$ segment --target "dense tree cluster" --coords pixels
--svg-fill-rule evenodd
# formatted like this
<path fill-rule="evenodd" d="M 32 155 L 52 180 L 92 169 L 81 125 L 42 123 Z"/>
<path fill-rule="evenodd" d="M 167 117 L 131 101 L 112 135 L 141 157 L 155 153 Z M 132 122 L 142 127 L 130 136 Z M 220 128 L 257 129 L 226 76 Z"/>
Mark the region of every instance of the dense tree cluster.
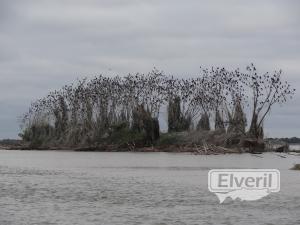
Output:
<path fill-rule="evenodd" d="M 46 143 L 52 143 L 72 145 L 118 142 L 140 141 L 144 144 L 152 144 L 160 137 L 159 126 L 159 114 L 163 106 L 168 108 L 168 132 L 175 132 L 193 129 L 202 130 L 209 130 L 213 127 L 224 132 L 233 132 L 258 138 L 263 136 L 263 122 L 275 103 L 285 103 L 295 92 L 287 82 L 282 80 L 282 71 L 277 71 L 273 73 L 258 74 L 254 65 L 250 65 L 244 74 L 238 70 L 230 71 L 222 68 L 201 69 L 200 75 L 194 78 L 181 79 L 166 75 L 162 72 L 155 69 L 148 74 L 130 74 L 123 77 L 117 76 L 110 78 L 101 75 L 90 80 L 85 79 L 79 80 L 76 84 L 66 85 L 62 89 L 50 93 L 32 104 L 22 120 L 22 138 L 38 145 Z M 246 106 L 252 111 L 248 119 L 250 128 L 246 130 L 247 122 L 245 111 Z"/>

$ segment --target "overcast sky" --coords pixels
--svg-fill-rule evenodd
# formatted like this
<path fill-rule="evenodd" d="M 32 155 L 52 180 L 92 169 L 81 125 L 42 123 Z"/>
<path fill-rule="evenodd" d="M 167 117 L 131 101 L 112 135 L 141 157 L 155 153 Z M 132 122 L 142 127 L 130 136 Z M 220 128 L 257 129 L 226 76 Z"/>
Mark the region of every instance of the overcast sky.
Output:
<path fill-rule="evenodd" d="M 0 0 L 0 138 L 16 138 L 19 131 L 18 118 L 28 107 L 31 101 L 43 96 L 49 92 L 84 76 L 91 77 L 101 73 L 109 75 L 118 74 L 122 75 L 132 72 L 149 72 L 154 66 L 168 74 L 183 76 L 196 75 L 199 71 L 199 67 L 224 66 L 230 69 L 239 67 L 243 69 L 252 61 L 261 73 L 283 68 L 285 78 L 297 88 L 300 82 L 300 1 L 276 0 L 227 1 L 175 0 L 34 0 Z M 266 124 L 266 136 L 300 136 L 300 92 L 298 91 L 294 99 L 285 106 L 274 109 Z"/>

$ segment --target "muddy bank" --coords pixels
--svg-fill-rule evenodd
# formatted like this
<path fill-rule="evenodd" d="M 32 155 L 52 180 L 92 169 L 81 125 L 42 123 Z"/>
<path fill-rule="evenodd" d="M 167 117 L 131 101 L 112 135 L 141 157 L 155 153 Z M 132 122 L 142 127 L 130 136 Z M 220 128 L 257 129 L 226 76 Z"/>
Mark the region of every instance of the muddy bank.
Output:
<path fill-rule="evenodd" d="M 176 144 L 172 145 L 165 145 L 145 147 L 126 146 L 114 145 L 85 146 L 77 147 L 79 146 L 47 146 L 36 148 L 32 148 L 26 143 L 15 145 L 0 145 L 0 150 L 63 150 L 83 152 L 159 152 L 182 153 L 192 153 L 202 155 L 212 155 L 221 154 L 238 153 L 242 153 L 242 151 L 235 149 L 231 149 L 218 146 L 214 146 L 209 144 L 205 145 L 180 145 Z"/>

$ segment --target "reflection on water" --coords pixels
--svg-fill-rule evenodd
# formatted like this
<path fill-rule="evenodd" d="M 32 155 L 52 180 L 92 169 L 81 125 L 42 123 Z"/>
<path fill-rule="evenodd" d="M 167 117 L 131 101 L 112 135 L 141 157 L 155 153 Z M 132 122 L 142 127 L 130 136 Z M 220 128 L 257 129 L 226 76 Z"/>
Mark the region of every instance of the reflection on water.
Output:
<path fill-rule="evenodd" d="M 99 224 L 215 224 L 300 224 L 300 172 L 288 170 L 296 163 L 300 163 L 300 156 L 287 155 L 283 158 L 271 153 L 265 154 L 261 158 L 248 155 L 197 156 L 188 154 L 145 153 L 98 153 L 19 151 L 0 151 L 0 224 L 76 224 L 80 225 Z M 229 200 L 223 205 L 219 205 L 217 197 L 207 190 L 207 174 L 209 170 L 218 168 L 265 168 L 279 169 L 281 173 L 281 183 L 282 191 L 255 202 L 234 202 Z"/>

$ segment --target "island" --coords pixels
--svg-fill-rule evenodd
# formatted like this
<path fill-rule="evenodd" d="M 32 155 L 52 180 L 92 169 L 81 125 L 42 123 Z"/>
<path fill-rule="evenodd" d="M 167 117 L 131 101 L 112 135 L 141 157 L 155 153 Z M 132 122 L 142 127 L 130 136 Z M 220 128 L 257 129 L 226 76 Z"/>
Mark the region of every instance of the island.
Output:
<path fill-rule="evenodd" d="M 32 103 L 28 111 L 22 116 L 21 131 L 20 136 L 22 141 L 16 144 L 14 148 L 39 150 L 46 149 L 64 149 L 80 151 L 141 151 L 192 152 L 199 154 L 215 154 L 251 152 L 252 153 L 273 150 L 270 143 L 264 139 L 264 122 L 274 105 L 283 104 L 294 95 L 295 91 L 287 81 L 283 80 L 281 70 L 270 73 L 260 74 L 252 63 L 243 73 L 240 69 L 228 70 L 222 67 L 202 68 L 199 75 L 188 78 L 180 78 L 169 75 L 156 69 L 147 74 L 136 73 L 123 76 L 108 77 L 101 75 L 89 80 L 83 79 L 54 91 Z M 161 125 L 164 120 L 167 125 L 166 131 L 161 131 Z M 281 150 L 285 151 L 285 146 Z"/>

